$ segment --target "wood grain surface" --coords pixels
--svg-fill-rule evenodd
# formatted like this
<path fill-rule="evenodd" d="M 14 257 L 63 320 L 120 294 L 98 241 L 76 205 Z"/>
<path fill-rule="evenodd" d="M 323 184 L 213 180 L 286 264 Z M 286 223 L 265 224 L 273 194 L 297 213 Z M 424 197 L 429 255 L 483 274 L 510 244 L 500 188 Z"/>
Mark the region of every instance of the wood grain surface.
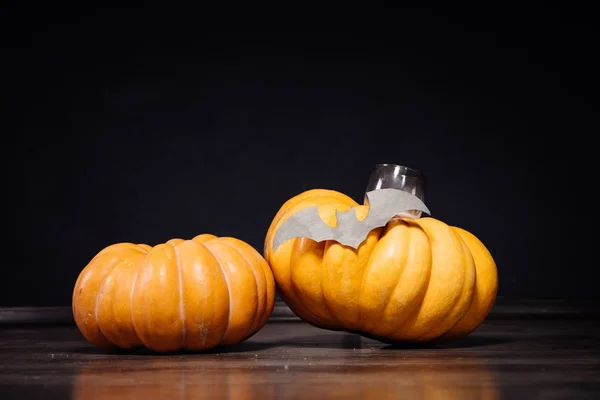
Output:
<path fill-rule="evenodd" d="M 75 399 L 181 399 L 186 398 L 269 399 L 515 399 L 600 398 L 600 319 L 488 320 L 468 338 L 440 346 L 391 346 L 348 333 L 325 331 L 297 321 L 271 322 L 255 336 L 243 343 L 202 353 L 184 353 L 157 355 L 142 351 L 107 354 L 89 345 L 73 326 L 7 327 L 0 329 L 0 399 L 70 398 Z"/>

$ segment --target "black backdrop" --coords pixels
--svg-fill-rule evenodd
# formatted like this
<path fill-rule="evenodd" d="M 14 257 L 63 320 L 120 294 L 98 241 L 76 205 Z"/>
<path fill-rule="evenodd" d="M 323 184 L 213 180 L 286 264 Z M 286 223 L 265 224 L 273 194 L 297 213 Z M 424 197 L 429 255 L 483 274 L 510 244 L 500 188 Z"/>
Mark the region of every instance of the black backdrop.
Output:
<path fill-rule="evenodd" d="M 481 238 L 495 257 L 500 272 L 500 298 L 596 297 L 595 263 L 587 259 L 594 235 L 583 230 L 592 225 L 594 147 L 585 143 L 585 135 L 598 133 L 592 126 L 596 42 L 590 13 L 556 9 L 391 11 L 378 16 L 282 17 L 176 17 L 146 18 L 136 11 L 20 10 L 5 8 L 2 12 L 2 114 L 4 190 L 4 245 L 0 286 L 0 306 L 70 305 L 72 287 L 80 270 L 102 247 L 121 240 L 154 244 L 175 237 L 188 238 L 203 232 L 239 237 L 261 251 L 265 231 L 282 202 L 308 188 L 333 188 L 360 200 L 370 171 L 376 163 L 399 163 L 423 170 L 427 176 L 426 202 L 434 217 L 469 230 Z"/>

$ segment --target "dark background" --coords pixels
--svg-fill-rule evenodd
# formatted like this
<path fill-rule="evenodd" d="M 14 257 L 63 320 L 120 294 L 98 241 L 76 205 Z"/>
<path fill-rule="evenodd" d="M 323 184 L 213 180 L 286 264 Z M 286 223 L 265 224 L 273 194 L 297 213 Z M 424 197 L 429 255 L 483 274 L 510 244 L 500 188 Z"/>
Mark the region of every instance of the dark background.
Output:
<path fill-rule="evenodd" d="M 501 299 L 595 298 L 597 262 L 589 254 L 594 247 L 593 220 L 596 150 L 586 136 L 598 134 L 594 120 L 597 64 L 593 61 L 598 50 L 591 11 L 554 8 L 389 10 L 373 16 L 254 17 L 194 16 L 192 12 L 148 17 L 136 10 L 18 9 L 6 7 L 2 10 L 1 130 L 3 134 L 4 242 L 0 283 L 0 306 L 70 305 L 72 288 L 80 270 L 100 249 L 119 240 L 155 244 L 176 237 L 188 238 L 204 232 L 239 237 L 261 251 L 265 231 L 283 201 L 303 190 L 320 187 L 340 190 L 360 201 L 371 170 L 378 163 L 398 163 L 421 169 L 427 176 L 426 202 L 434 217 L 474 232 L 489 248 L 499 266 Z"/>

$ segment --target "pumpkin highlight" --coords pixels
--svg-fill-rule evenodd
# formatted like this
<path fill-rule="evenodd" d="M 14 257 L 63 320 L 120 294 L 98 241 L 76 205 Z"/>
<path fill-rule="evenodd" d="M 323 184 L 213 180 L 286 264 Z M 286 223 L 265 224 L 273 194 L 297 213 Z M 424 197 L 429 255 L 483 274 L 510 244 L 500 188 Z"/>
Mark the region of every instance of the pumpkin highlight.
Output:
<path fill-rule="evenodd" d="M 145 347 L 156 352 L 169 352 L 181 350 L 204 350 L 220 345 L 235 344 L 252 336 L 265 325 L 273 310 L 275 291 L 275 284 L 271 270 L 262 256 L 250 245 L 238 239 L 204 234 L 190 240 L 176 239 L 152 247 L 144 244 L 120 243 L 109 246 L 98 253 L 81 272 L 74 287 L 72 302 L 73 315 L 78 328 L 85 338 L 94 345 L 105 349 Z"/>
<path fill-rule="evenodd" d="M 293 214 L 307 207 L 316 206 L 323 221 L 332 227 L 336 227 L 336 211 L 343 212 L 353 208 L 359 221 L 368 214 L 368 206 L 359 204 L 344 194 L 333 190 L 313 189 L 291 198 L 279 210 L 270 226 L 265 239 L 264 256 L 271 267 L 282 298 L 294 313 L 302 319 L 321 328 L 354 332 L 386 342 L 421 342 L 456 339 L 467 335 L 477 328 L 488 314 L 495 300 L 498 286 L 496 265 L 490 253 L 481 241 L 471 233 L 430 217 L 416 219 L 394 218 L 384 227 L 373 229 L 357 249 L 332 241 L 316 242 L 307 238 L 299 238 L 286 241 L 273 251 L 273 237 L 279 225 Z"/>

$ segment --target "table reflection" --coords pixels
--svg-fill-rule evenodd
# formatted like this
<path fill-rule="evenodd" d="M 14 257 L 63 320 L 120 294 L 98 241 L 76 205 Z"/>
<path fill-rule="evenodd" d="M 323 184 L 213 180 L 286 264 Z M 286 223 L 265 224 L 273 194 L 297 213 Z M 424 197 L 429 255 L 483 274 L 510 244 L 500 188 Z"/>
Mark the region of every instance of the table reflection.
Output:
<path fill-rule="evenodd" d="M 330 398 L 365 399 L 405 398 L 410 399 L 498 399 L 500 395 L 494 374 L 475 358 L 465 357 L 464 352 L 443 351 L 433 355 L 428 353 L 416 354 L 411 351 L 379 349 L 367 352 L 363 349 L 352 357 L 329 350 L 327 355 L 303 357 L 297 353 L 291 358 L 270 349 L 266 354 L 236 354 L 230 358 L 213 355 L 162 356 L 120 359 L 99 359 L 80 366 L 73 381 L 72 398 L 77 400 L 92 399 L 160 399 L 224 398 L 237 400 L 256 399 L 326 399 Z"/>

